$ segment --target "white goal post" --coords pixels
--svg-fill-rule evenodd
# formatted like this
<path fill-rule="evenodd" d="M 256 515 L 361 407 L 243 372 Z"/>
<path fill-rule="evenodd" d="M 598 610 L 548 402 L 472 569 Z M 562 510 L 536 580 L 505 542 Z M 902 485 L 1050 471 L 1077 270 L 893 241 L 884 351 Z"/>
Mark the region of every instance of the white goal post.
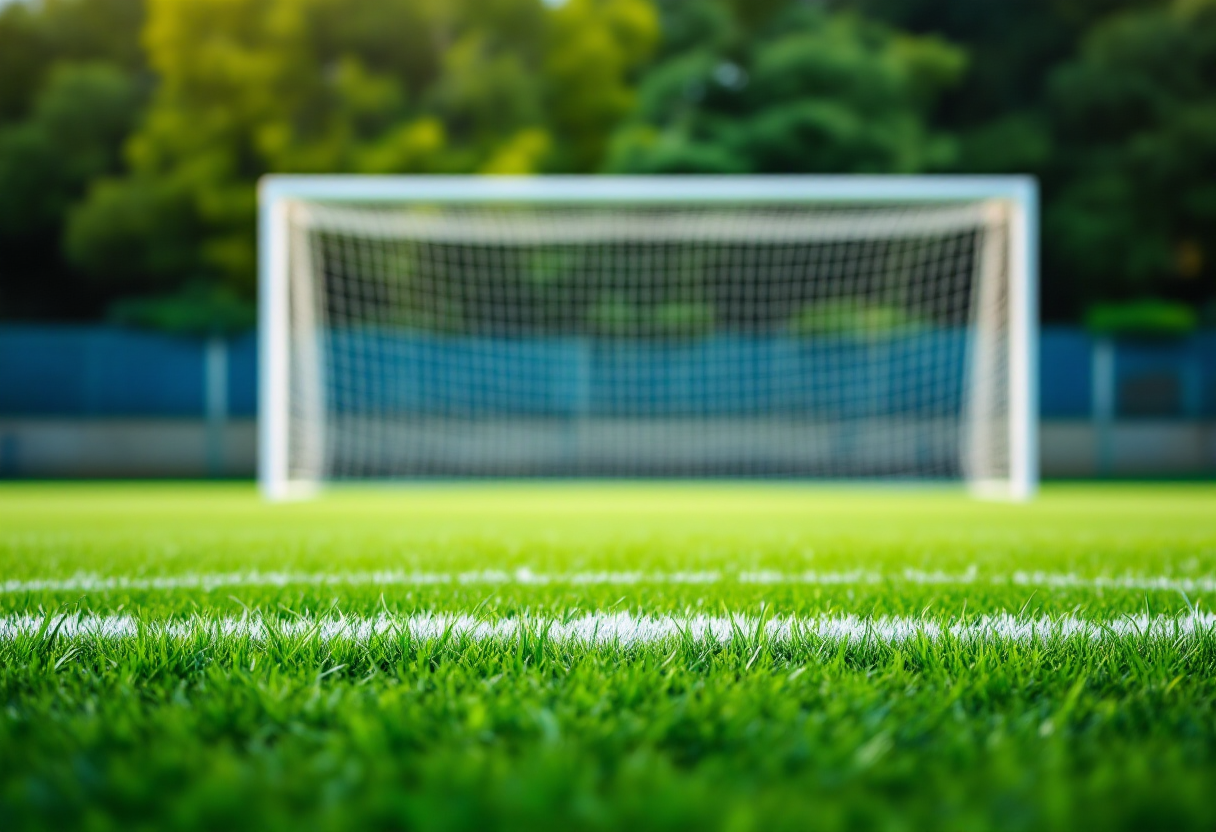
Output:
<path fill-rule="evenodd" d="M 331 480 L 474 476 L 781 477 L 964 480 L 977 495 L 1025 501 L 1037 489 L 1037 184 L 1024 176 L 542 176 L 534 177 L 271 175 L 259 188 L 259 484 L 272 501 L 305 496 Z"/>

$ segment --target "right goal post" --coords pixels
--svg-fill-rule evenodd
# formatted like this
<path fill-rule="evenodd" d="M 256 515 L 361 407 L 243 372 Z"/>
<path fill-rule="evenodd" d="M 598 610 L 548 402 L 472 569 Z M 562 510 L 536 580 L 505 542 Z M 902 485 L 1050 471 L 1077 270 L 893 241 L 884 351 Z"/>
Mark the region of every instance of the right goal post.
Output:
<path fill-rule="evenodd" d="M 1037 488 L 1037 184 L 1022 176 L 551 176 L 527 177 L 276 175 L 262 179 L 259 196 L 259 485 L 270 500 L 306 496 L 330 481 L 463 476 L 790 477 L 831 479 L 962 480 L 979 496 L 1024 500 Z"/>

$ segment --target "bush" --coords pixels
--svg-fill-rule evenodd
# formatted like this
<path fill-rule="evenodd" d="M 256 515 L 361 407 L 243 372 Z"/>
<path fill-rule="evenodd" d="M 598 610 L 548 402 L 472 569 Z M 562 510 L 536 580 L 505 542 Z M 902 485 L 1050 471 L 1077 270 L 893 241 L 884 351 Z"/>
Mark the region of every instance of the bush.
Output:
<path fill-rule="evenodd" d="M 848 299 L 841 299 L 804 305 L 790 321 L 790 332 L 799 336 L 834 336 L 876 340 L 917 331 L 925 328 L 925 322 L 902 307 L 888 304 L 870 304 Z"/>
<path fill-rule="evenodd" d="M 1108 335 L 1135 335 L 1160 337 L 1183 336 L 1195 330 L 1198 325 L 1198 313 L 1187 304 L 1156 299 L 1143 299 L 1129 302 L 1096 304 L 1088 309 L 1085 318 L 1086 327 L 1095 334 Z"/>

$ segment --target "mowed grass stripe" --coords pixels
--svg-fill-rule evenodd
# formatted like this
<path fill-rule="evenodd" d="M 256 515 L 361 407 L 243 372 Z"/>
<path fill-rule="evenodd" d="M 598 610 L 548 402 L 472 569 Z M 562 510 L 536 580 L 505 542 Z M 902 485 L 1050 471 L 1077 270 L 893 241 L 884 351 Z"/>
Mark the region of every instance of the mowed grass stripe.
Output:
<path fill-rule="evenodd" d="M 593 571 L 547 572 L 521 568 L 509 571 L 491 569 L 454 572 L 387 570 L 336 572 L 268 571 L 197 573 L 142 577 L 114 576 L 86 573 L 63 578 L 13 579 L 0 582 L 0 593 L 141 591 L 210 590 L 233 587 L 345 586 L 349 587 L 467 585 L 574 586 L 623 585 L 711 585 L 715 584 L 840 586 L 898 584 L 956 586 L 982 585 L 1061 589 L 1157 591 L 1192 593 L 1216 593 L 1216 576 L 1123 575 L 1119 576 L 1090 576 L 1039 571 L 1016 571 L 1009 574 L 981 574 L 978 569 L 955 572 L 908 569 L 888 573 L 866 570 L 785 572 L 769 570 L 728 573 L 711 570 L 663 572 L 597 570 Z"/>
<path fill-rule="evenodd" d="M 1130 639 L 1174 640 L 1190 637 L 1210 638 L 1216 634 L 1216 614 L 1199 612 L 1178 616 L 1139 614 L 1104 620 L 1091 620 L 1070 615 L 1055 617 L 1040 616 L 984 615 L 948 620 L 923 617 L 838 615 L 802 618 L 725 615 L 651 616 L 618 611 L 566 617 L 523 616 L 499 618 L 462 614 L 437 614 L 272 618 L 256 614 L 237 616 L 197 616 L 189 619 L 151 620 L 123 614 L 14 615 L 0 618 L 0 641 L 10 642 L 34 638 L 131 640 L 144 637 L 242 639 L 265 640 L 283 637 L 366 642 L 379 637 L 398 637 L 413 640 L 449 639 L 483 641 L 510 641 L 539 636 L 561 644 L 592 646 L 650 646 L 675 640 L 726 644 L 738 639 L 784 645 L 812 642 L 860 643 L 870 641 L 897 643 L 915 640 L 980 642 Z"/>

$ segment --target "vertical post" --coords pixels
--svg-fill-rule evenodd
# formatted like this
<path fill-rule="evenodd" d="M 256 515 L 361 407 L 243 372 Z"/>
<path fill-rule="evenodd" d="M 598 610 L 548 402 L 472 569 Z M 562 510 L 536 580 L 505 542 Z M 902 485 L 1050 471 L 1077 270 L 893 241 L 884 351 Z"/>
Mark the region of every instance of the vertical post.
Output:
<path fill-rule="evenodd" d="M 228 407 L 228 351 L 226 339 L 221 335 L 214 335 L 207 340 L 205 348 L 205 408 L 206 456 L 207 472 L 209 477 L 222 477 L 225 472 L 225 438 Z"/>
<path fill-rule="evenodd" d="M 1092 346 L 1091 375 L 1091 407 L 1095 433 L 1096 471 L 1099 476 L 1110 476 L 1114 466 L 1114 450 L 1113 433 L 1115 412 L 1116 386 L 1115 347 L 1113 337 L 1102 335 L 1096 337 Z"/>
<path fill-rule="evenodd" d="M 1185 343 L 1185 353 L 1183 358 L 1181 371 L 1182 379 L 1182 416 L 1187 419 L 1198 421 L 1202 419 L 1203 388 L 1203 365 L 1200 357 L 1201 353 L 1200 341 L 1193 334 Z"/>
<path fill-rule="evenodd" d="M 1029 500 L 1037 490 L 1039 476 L 1038 415 L 1038 195 L 1036 182 L 1025 180 L 1010 215 L 1009 278 L 1009 402 L 1010 496 L 1017 500 Z"/>
<path fill-rule="evenodd" d="M 985 204 L 985 226 L 978 258 L 977 280 L 971 303 L 972 331 L 968 339 L 966 362 L 968 381 L 964 403 L 963 468 L 973 495 L 982 498 L 1010 499 L 1009 473 L 997 451 L 997 445 L 1008 437 L 996 436 L 996 427 L 1008 421 L 1000 419 L 1000 403 L 1005 402 L 1005 391 L 997 389 L 1000 375 L 997 369 L 1002 348 L 1009 345 L 1008 322 L 1009 247 L 1013 242 L 995 233 L 995 229 L 1008 229 L 1010 208 L 1006 201 L 992 200 Z"/>
<path fill-rule="evenodd" d="M 267 500 L 281 500 L 289 497 L 288 456 L 289 404 L 289 333 L 288 256 L 289 226 L 288 204 L 262 183 L 259 203 L 259 353 L 258 474 L 260 491 Z"/>
<path fill-rule="evenodd" d="M 325 462 L 325 390 L 322 333 L 324 288 L 320 285 L 321 277 L 312 267 L 311 243 L 307 235 L 299 233 L 300 226 L 308 220 L 304 206 L 297 204 L 292 207 L 292 228 L 289 232 L 289 265 L 287 277 L 290 322 L 291 400 L 293 422 L 290 426 L 292 439 L 290 467 L 292 496 L 307 496 L 313 492 L 324 474 Z"/>

